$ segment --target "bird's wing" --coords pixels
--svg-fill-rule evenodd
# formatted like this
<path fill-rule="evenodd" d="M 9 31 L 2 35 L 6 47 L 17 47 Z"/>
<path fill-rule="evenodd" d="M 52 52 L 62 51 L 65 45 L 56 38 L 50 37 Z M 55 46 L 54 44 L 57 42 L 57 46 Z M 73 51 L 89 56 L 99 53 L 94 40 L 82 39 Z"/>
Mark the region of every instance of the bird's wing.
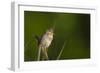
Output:
<path fill-rule="evenodd" d="M 37 36 L 38 35 L 33 35 L 33 36 L 37 41 L 39 46 L 41 39 L 41 37 Z"/>

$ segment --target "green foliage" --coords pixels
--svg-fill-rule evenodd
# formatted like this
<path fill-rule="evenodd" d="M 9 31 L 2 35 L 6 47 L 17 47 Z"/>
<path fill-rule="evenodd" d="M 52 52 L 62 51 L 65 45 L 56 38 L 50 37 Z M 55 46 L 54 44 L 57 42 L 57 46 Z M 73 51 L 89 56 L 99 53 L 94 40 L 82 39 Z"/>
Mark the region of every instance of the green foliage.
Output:
<path fill-rule="evenodd" d="M 37 42 L 33 36 L 34 35 L 42 36 L 42 34 L 44 34 L 46 30 L 54 26 L 55 26 L 54 35 L 55 33 L 52 43 L 48 49 L 48 52 L 49 60 L 53 60 L 60 59 L 58 60 L 75 59 L 83 59 L 90 58 L 90 14 L 86 14 L 64 13 L 48 12 L 41 12 L 29 11 L 25 11 L 24 14 L 24 45 L 24 61 L 37 61 L 38 53 L 38 46 Z"/>

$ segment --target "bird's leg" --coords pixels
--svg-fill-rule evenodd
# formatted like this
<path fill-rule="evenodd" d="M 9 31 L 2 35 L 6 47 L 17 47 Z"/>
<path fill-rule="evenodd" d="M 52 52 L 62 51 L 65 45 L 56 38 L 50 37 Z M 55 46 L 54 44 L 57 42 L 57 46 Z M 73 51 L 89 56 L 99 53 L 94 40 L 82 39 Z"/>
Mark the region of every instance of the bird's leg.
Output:
<path fill-rule="evenodd" d="M 45 53 L 44 48 L 42 48 L 42 54 L 41 52 L 42 58 L 42 60 L 45 60 L 45 56 L 44 51 Z"/>
<path fill-rule="evenodd" d="M 42 60 L 48 60 L 48 56 L 47 52 L 45 48 L 42 48 L 42 53 L 43 57 L 42 55 Z"/>
<path fill-rule="evenodd" d="M 48 59 L 47 48 L 45 48 L 45 55 L 47 61 Z"/>

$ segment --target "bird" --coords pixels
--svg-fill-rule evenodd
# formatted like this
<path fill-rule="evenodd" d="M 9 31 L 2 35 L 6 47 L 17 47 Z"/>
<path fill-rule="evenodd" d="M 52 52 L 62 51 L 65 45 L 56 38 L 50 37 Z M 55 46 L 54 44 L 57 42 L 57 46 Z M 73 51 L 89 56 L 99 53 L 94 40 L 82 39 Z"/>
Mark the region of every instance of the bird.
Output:
<path fill-rule="evenodd" d="M 38 45 L 39 51 L 38 53 L 39 57 L 38 55 L 38 60 L 40 60 L 40 55 L 42 52 L 42 60 L 48 60 L 49 59 L 48 56 L 48 52 L 47 54 L 48 50 L 48 49 L 52 42 L 54 37 L 54 32 L 53 28 L 49 28 L 51 29 L 47 29 L 45 33 L 43 34 L 41 38 L 38 38 L 36 35 L 36 37 L 38 41 Z"/>

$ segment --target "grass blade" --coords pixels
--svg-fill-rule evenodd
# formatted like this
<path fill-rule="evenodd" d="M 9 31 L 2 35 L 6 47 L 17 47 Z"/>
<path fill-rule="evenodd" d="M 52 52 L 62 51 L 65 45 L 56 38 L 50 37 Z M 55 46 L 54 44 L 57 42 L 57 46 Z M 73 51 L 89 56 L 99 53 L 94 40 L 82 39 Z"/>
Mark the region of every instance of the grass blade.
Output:
<path fill-rule="evenodd" d="M 41 48 L 39 48 L 38 51 L 37 61 L 41 61 L 40 60 Z"/>
<path fill-rule="evenodd" d="M 65 41 L 59 54 L 57 58 L 57 60 L 59 60 L 63 51 L 66 44 L 66 41 Z"/>

